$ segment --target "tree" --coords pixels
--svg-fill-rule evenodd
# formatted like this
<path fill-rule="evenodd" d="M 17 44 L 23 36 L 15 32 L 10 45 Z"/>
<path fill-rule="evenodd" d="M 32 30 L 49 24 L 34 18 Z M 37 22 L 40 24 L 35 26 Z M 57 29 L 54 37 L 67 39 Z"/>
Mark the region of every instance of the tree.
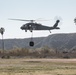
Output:
<path fill-rule="evenodd" d="M 5 31 L 5 30 L 2 26 L 0 29 L 0 32 L 2 36 L 2 45 L 3 55 L 4 53 L 4 42 L 3 35 Z M 4 58 L 4 55 L 3 56 Z"/>
<path fill-rule="evenodd" d="M 75 17 L 74 22 L 76 25 L 76 19 Z"/>

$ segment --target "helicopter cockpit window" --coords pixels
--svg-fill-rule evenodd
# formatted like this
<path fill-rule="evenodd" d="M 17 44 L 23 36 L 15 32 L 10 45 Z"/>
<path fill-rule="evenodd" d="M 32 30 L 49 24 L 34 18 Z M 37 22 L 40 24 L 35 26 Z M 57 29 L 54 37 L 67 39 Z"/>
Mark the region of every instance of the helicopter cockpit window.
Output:
<path fill-rule="evenodd" d="M 28 26 L 31 27 L 31 25 Z"/>
<path fill-rule="evenodd" d="M 27 25 L 25 24 L 22 26 L 27 27 Z"/>
<path fill-rule="evenodd" d="M 22 26 L 25 27 L 25 24 Z"/>

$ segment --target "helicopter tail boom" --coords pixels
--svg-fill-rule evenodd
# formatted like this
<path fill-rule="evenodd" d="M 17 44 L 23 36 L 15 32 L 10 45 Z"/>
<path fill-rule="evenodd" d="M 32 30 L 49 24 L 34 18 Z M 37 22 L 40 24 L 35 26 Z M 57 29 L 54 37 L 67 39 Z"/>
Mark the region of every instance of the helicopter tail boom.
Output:
<path fill-rule="evenodd" d="M 61 20 L 57 20 L 53 27 L 55 29 L 59 29 L 61 28 L 57 27 L 60 21 Z"/>
<path fill-rule="evenodd" d="M 54 28 L 57 29 L 61 29 L 58 27 Z"/>

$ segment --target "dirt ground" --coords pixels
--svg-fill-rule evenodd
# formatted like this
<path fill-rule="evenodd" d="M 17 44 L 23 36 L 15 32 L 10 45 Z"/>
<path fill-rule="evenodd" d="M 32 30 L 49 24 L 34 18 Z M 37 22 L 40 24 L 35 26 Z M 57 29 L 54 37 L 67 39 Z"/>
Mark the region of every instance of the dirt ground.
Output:
<path fill-rule="evenodd" d="M 76 75 L 76 59 L 31 59 L 22 58 L 18 59 L 0 59 L 0 75 Z"/>

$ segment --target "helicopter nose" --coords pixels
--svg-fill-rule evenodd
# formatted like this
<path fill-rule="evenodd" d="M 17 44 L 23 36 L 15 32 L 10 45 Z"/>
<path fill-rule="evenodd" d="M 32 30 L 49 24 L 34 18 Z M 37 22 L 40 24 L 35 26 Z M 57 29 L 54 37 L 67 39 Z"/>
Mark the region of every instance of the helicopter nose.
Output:
<path fill-rule="evenodd" d="M 22 26 L 19 28 L 23 30 L 23 26 Z"/>

